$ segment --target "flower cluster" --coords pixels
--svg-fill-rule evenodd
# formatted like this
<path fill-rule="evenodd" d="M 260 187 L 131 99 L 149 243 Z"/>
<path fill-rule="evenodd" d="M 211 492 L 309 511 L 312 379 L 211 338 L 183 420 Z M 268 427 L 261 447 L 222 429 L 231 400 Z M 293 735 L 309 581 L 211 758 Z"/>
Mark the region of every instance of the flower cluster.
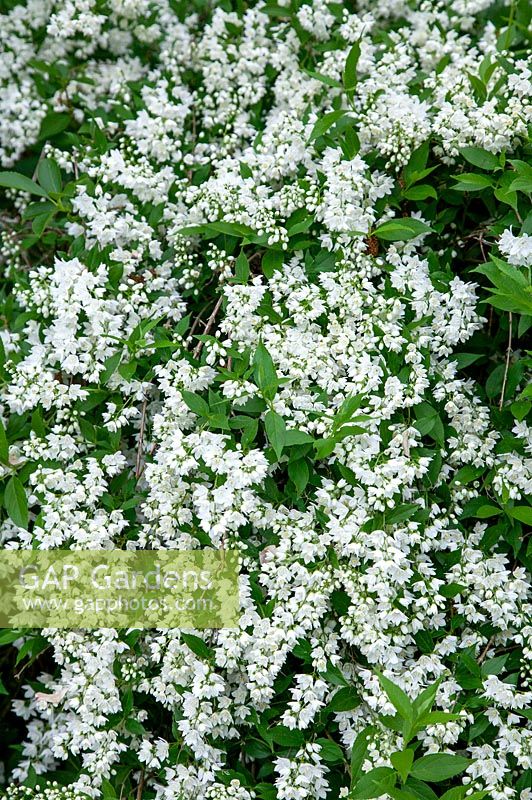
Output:
<path fill-rule="evenodd" d="M 241 614 L 238 629 L 180 630 L 19 631 L 4 642 L 23 664 L 22 685 L 8 678 L 16 748 L 6 758 L 7 800 L 148 797 L 158 800 L 316 800 L 353 797 L 435 798 L 431 783 L 492 800 L 529 800 L 532 777 L 530 548 L 525 529 L 532 521 L 532 399 L 523 342 L 532 318 L 529 139 L 531 72 L 526 58 L 527 3 L 460 0 L 361 0 L 346 4 L 312 0 L 206 3 L 171 0 L 26 0 L 7 4 L 0 35 L 0 149 L 2 198 L 0 256 L 7 293 L 2 297 L 0 471 L 4 497 L 0 542 L 7 549 L 237 549 L 241 558 Z"/>

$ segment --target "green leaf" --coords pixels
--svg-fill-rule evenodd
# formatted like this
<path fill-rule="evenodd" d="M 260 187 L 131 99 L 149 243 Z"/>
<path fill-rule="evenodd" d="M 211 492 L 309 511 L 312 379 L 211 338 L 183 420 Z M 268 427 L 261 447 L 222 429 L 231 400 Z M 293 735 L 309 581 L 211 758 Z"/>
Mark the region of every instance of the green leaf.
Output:
<path fill-rule="evenodd" d="M 230 425 L 228 417 L 223 414 L 219 413 L 220 414 L 210 414 L 208 418 L 210 428 L 226 430 L 230 430 Z"/>
<path fill-rule="evenodd" d="M 454 179 L 458 181 L 452 188 L 458 191 L 481 191 L 484 189 L 493 185 L 493 180 L 490 178 L 484 175 L 473 173 L 462 173 L 462 174 L 454 176 Z"/>
<path fill-rule="evenodd" d="M 466 586 L 454 582 L 452 582 L 447 585 L 440 588 L 439 592 L 442 596 L 450 599 L 454 597 L 463 592 L 466 588 Z"/>
<path fill-rule="evenodd" d="M 255 380 L 258 387 L 262 392 L 265 398 L 272 400 L 275 396 L 279 385 L 276 371 L 271 357 L 268 351 L 261 341 L 258 345 L 253 359 Z"/>
<path fill-rule="evenodd" d="M 441 683 L 441 678 L 424 689 L 413 702 L 414 712 L 416 717 L 422 717 L 429 712 L 433 705 L 436 697 L 438 688 Z"/>
<path fill-rule="evenodd" d="M 271 278 L 276 270 L 280 270 L 283 264 L 284 255 L 282 250 L 269 249 L 263 254 L 261 262 L 262 271 L 266 278 Z"/>
<path fill-rule="evenodd" d="M 469 72 L 467 72 L 468 77 L 475 94 L 475 96 L 478 102 L 481 103 L 485 101 L 487 97 L 487 91 L 486 87 L 484 83 L 480 78 Z"/>
<path fill-rule="evenodd" d="M 458 755 L 442 753 L 437 753 L 424 756 L 414 762 L 411 772 L 413 777 L 430 782 L 438 782 L 446 780 L 455 776 L 464 771 L 471 762 L 470 759 Z"/>
<path fill-rule="evenodd" d="M 130 718 L 130 719 L 126 720 L 125 725 L 126 730 L 135 735 L 139 735 L 141 736 L 146 733 L 146 730 L 142 724 L 138 721 Z"/>
<path fill-rule="evenodd" d="M 286 426 L 283 418 L 273 410 L 269 410 L 265 416 L 265 427 L 268 438 L 275 452 L 278 459 L 280 458 L 285 444 Z"/>
<path fill-rule="evenodd" d="M 407 199 L 415 201 L 426 200 L 429 196 L 437 200 L 437 194 L 435 189 L 430 184 L 420 184 L 420 185 L 412 187 L 403 191 L 403 196 Z"/>
<path fill-rule="evenodd" d="M 336 110 L 327 113 L 317 120 L 310 134 L 309 141 L 312 141 L 320 136 L 324 135 L 338 120 L 346 114 L 345 110 Z"/>
<path fill-rule="evenodd" d="M 32 180 L 18 173 L 6 171 L 7 172 L 0 172 L 0 186 L 19 190 L 43 197 L 48 197 L 46 192 Z"/>
<path fill-rule="evenodd" d="M 524 294 L 520 295 L 498 292 L 487 297 L 487 301 L 494 307 L 501 310 L 515 312 L 513 313 L 529 315 L 532 314 L 532 291 L 529 298 Z"/>
<path fill-rule="evenodd" d="M 505 510 L 508 515 L 515 519 L 528 525 L 532 525 L 532 506 L 517 506 L 512 508 L 506 508 Z"/>
<path fill-rule="evenodd" d="M 363 397 L 362 393 L 346 397 L 334 415 L 333 430 L 335 431 L 342 425 L 351 420 L 360 407 Z"/>
<path fill-rule="evenodd" d="M 490 152 L 480 147 L 466 147 L 461 149 L 461 153 L 468 162 L 482 169 L 493 171 L 500 168 L 499 160 L 497 156 Z"/>
<path fill-rule="evenodd" d="M 465 784 L 460 786 L 454 787 L 448 790 L 441 796 L 439 800 L 461 800 L 465 797 L 469 787 Z M 488 794 L 488 790 L 481 790 L 467 795 L 467 800 L 481 800 Z"/>
<path fill-rule="evenodd" d="M 465 369 L 473 363 L 482 358 L 482 354 L 468 353 L 456 353 L 449 356 L 456 362 L 459 369 Z"/>
<path fill-rule="evenodd" d="M 417 504 L 401 504 L 386 514 L 386 524 L 398 524 L 407 520 L 413 516 L 416 512 L 420 511 L 420 506 Z"/>
<path fill-rule="evenodd" d="M 414 707 L 408 696 L 403 689 L 398 686 L 379 672 L 376 672 L 380 683 L 388 698 L 399 714 L 405 721 L 410 722 L 414 719 Z"/>
<path fill-rule="evenodd" d="M 393 766 L 399 774 L 404 784 L 409 774 L 414 758 L 414 751 L 410 749 L 407 749 L 402 751 L 398 751 L 390 755 L 390 760 Z"/>
<path fill-rule="evenodd" d="M 511 206 L 515 210 L 517 210 L 518 203 L 517 196 L 516 192 L 512 190 L 505 186 L 499 186 L 495 188 L 494 193 L 496 199 L 505 204 Z"/>
<path fill-rule="evenodd" d="M 529 412 L 532 407 L 532 403 L 525 400 L 517 401 L 511 404 L 510 408 L 511 414 L 519 421 L 525 419 Z"/>
<path fill-rule="evenodd" d="M 385 222 L 374 230 L 374 234 L 379 238 L 386 241 L 407 241 L 432 230 L 429 226 L 417 219 L 411 218 L 399 218 Z"/>
<path fill-rule="evenodd" d="M 498 507 L 486 504 L 479 507 L 476 512 L 475 517 L 479 519 L 486 519 L 493 516 L 502 514 L 502 510 Z"/>
<path fill-rule="evenodd" d="M 188 408 L 200 417 L 208 417 L 210 412 L 209 406 L 203 398 L 192 392 L 183 389 L 181 393 L 184 401 Z"/>
<path fill-rule="evenodd" d="M 331 455 L 334 450 L 336 443 L 335 439 L 331 437 L 320 439 L 315 441 L 314 446 L 316 454 L 316 458 L 320 459 L 324 459 Z"/>
<path fill-rule="evenodd" d="M 22 484 L 18 477 L 12 476 L 7 483 L 4 495 L 4 502 L 5 508 L 12 522 L 19 527 L 26 529 L 28 528 L 28 509 L 26 493 Z"/>
<path fill-rule="evenodd" d="M 301 731 L 297 729 L 293 730 L 281 725 L 272 728 L 269 732 L 273 742 L 284 747 L 300 747 L 304 741 L 304 737 Z"/>
<path fill-rule="evenodd" d="M 376 726 L 367 726 L 364 730 L 359 733 L 354 742 L 352 750 L 350 766 L 351 778 L 351 785 L 353 788 L 362 772 L 362 766 L 365 760 L 370 742 L 377 732 Z"/>
<path fill-rule="evenodd" d="M 352 92 L 357 84 L 357 67 L 361 51 L 359 42 L 355 42 L 352 46 L 347 57 L 343 73 L 343 83 L 344 87 L 347 92 Z"/>
<path fill-rule="evenodd" d="M 241 439 L 241 445 L 245 450 L 253 442 L 257 434 L 258 430 L 258 420 L 256 419 L 249 418 L 249 423 L 245 427 L 242 434 Z"/>
<path fill-rule="evenodd" d="M 70 123 L 71 119 L 69 115 L 65 113 L 55 112 L 51 112 L 46 115 L 42 121 L 38 138 L 38 141 L 46 140 L 66 129 Z"/>
<path fill-rule="evenodd" d="M 62 186 L 61 172 L 55 160 L 51 158 L 47 158 L 40 161 L 37 168 L 37 175 L 39 183 L 47 193 L 57 193 L 61 192 Z"/>
<path fill-rule="evenodd" d="M 18 652 L 15 663 L 18 664 L 22 662 L 27 655 L 30 660 L 34 658 L 49 647 L 49 643 L 47 639 L 40 635 L 35 635 L 26 640 Z"/>
<path fill-rule="evenodd" d="M 203 639 L 195 635 L 181 632 L 180 635 L 181 639 L 193 653 L 201 659 L 211 660 L 214 656 L 214 650 L 205 643 Z"/>
<path fill-rule="evenodd" d="M 249 278 L 250 272 L 249 262 L 243 250 L 242 250 L 236 260 L 235 265 L 235 275 L 236 279 L 239 283 L 246 284 Z"/>
<path fill-rule="evenodd" d="M 138 364 L 136 360 L 131 361 L 126 363 L 121 364 L 118 368 L 118 372 L 126 381 L 130 381 L 133 377 L 136 371 Z"/>
<path fill-rule="evenodd" d="M 349 685 L 346 680 L 342 672 L 339 668 L 328 661 L 326 670 L 320 674 L 327 682 L 337 686 L 344 686 L 344 687 Z"/>
<path fill-rule="evenodd" d="M 101 384 L 106 384 L 112 376 L 116 371 L 120 363 L 122 355 L 120 350 L 113 355 L 108 358 L 104 363 L 104 370 L 100 373 L 99 380 Z"/>
<path fill-rule="evenodd" d="M 320 758 L 327 763 L 338 763 L 344 761 L 344 753 L 341 747 L 334 742 L 324 738 L 318 738 L 316 742 L 320 747 Z"/>
<path fill-rule="evenodd" d="M 361 703 L 360 697 L 354 687 L 349 686 L 338 689 L 327 705 L 326 710 L 334 712 L 342 712 L 349 711 L 359 706 Z"/>
<path fill-rule="evenodd" d="M 317 72 L 306 69 L 303 69 L 303 72 L 309 76 L 323 83 L 324 84 L 333 88 L 341 88 L 342 84 L 338 81 L 330 77 Z"/>
<path fill-rule="evenodd" d="M 298 495 L 302 494 L 308 483 L 309 479 L 309 469 L 307 463 L 304 459 L 299 459 L 288 463 L 288 473 L 289 477 L 294 484 L 296 488 Z"/>
<path fill-rule="evenodd" d="M 414 793 L 408 788 L 403 788 L 394 787 L 387 790 L 389 796 L 394 800 L 419 800 L 419 795 Z"/>
<path fill-rule="evenodd" d="M 348 795 L 348 800 L 370 800 L 373 798 L 377 798 L 387 793 L 387 789 L 393 787 L 395 783 L 395 771 L 388 767 L 376 767 L 361 776 L 354 787 Z"/>
<path fill-rule="evenodd" d="M 39 200 L 31 203 L 27 206 L 23 214 L 23 219 L 26 220 L 32 219 L 45 213 L 54 211 L 56 208 L 55 204 L 51 201 L 45 200 Z"/>
<path fill-rule="evenodd" d="M 433 639 L 431 635 L 428 631 L 424 630 L 419 630 L 415 635 L 415 639 L 416 643 L 420 650 L 424 654 L 428 654 L 433 652 L 434 648 L 434 643 Z"/>
<path fill-rule="evenodd" d="M 285 447 L 287 447 L 304 444 L 311 443 L 315 441 L 313 437 L 309 434 L 305 432 L 294 429 L 286 430 L 285 443 Z"/>
<path fill-rule="evenodd" d="M 113 800 L 117 797 L 116 792 L 109 780 L 103 780 L 101 786 L 102 791 L 103 795 L 103 800 Z"/>
<path fill-rule="evenodd" d="M 520 191 L 524 193 L 528 193 L 532 192 L 532 179 L 520 177 L 515 179 L 510 183 L 508 187 L 509 191 Z"/>
<path fill-rule="evenodd" d="M 429 151 L 429 141 L 425 142 L 412 152 L 408 162 L 405 167 L 403 172 L 405 183 L 407 187 L 418 180 L 420 179 L 415 176 L 420 174 L 425 170 L 428 159 Z"/>
<path fill-rule="evenodd" d="M 37 216 L 35 216 L 32 222 L 32 230 L 35 235 L 40 238 L 44 231 L 55 215 L 55 210 L 51 212 L 46 212 Z"/>
<path fill-rule="evenodd" d="M 481 673 L 483 676 L 490 675 L 498 675 L 502 672 L 509 657 L 509 654 L 503 654 L 503 655 L 488 659 L 482 663 L 481 668 Z"/>
<path fill-rule="evenodd" d="M 357 134 L 352 127 L 348 127 L 345 132 L 343 139 L 340 141 L 340 145 L 345 156 L 348 160 L 352 160 L 356 154 L 360 151 L 360 141 Z M 342 125 L 342 121 L 349 118 L 344 118 L 338 125 L 339 129 Z"/>

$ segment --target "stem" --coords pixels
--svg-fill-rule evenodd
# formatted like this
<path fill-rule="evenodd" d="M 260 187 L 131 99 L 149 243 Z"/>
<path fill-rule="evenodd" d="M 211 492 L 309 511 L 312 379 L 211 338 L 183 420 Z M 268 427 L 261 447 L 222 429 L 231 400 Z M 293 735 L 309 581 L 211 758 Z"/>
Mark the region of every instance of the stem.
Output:
<path fill-rule="evenodd" d="M 136 461 L 135 476 L 138 481 L 142 473 L 142 453 L 146 419 L 147 399 L 145 398 L 142 405 L 140 429 L 139 432 L 139 437 L 137 449 Z"/>
<path fill-rule="evenodd" d="M 509 320 L 509 324 L 508 343 L 506 353 L 505 369 L 504 374 L 502 387 L 500 399 L 499 404 L 499 410 L 502 410 L 509 368 L 512 351 L 512 323 L 513 321 L 512 312 L 509 312 L 508 318 Z"/>
<path fill-rule="evenodd" d="M 214 323 L 217 314 L 222 304 L 223 300 L 223 296 L 220 296 L 210 316 L 204 329 L 203 335 L 207 335 L 212 327 Z M 193 356 L 196 360 L 201 353 L 203 342 L 200 340 L 196 346 L 193 352 Z"/>
<path fill-rule="evenodd" d="M 139 782 L 136 795 L 136 800 L 142 800 L 143 791 L 144 787 L 145 775 L 144 770 L 142 770 L 140 775 Z"/>

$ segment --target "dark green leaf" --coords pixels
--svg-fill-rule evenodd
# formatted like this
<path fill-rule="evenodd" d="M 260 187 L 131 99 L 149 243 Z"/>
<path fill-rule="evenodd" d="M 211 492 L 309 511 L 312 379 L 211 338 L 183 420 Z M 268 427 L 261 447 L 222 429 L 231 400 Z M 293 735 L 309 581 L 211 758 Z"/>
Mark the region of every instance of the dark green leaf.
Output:
<path fill-rule="evenodd" d="M 283 418 L 273 410 L 269 410 L 265 416 L 265 427 L 268 438 L 275 452 L 278 459 L 280 458 L 285 444 L 286 426 Z"/>
<path fill-rule="evenodd" d="M 317 120 L 311 132 L 309 142 L 325 134 L 339 119 L 345 115 L 345 110 L 335 110 L 327 113 Z"/>
<path fill-rule="evenodd" d="M 402 218 L 394 219 L 384 223 L 375 229 L 374 234 L 379 238 L 386 241 L 407 241 L 420 235 L 431 231 L 430 227 L 416 218 Z"/>
<path fill-rule="evenodd" d="M 492 179 L 484 175 L 473 173 L 463 173 L 453 177 L 458 181 L 452 188 L 458 191 L 480 191 L 493 185 Z"/>
<path fill-rule="evenodd" d="M 259 342 L 254 357 L 254 372 L 256 384 L 266 398 L 271 400 L 275 397 L 278 386 L 277 374 L 271 357 L 268 351 L 261 341 Z"/>
<path fill-rule="evenodd" d="M 300 747 L 304 741 L 304 737 L 301 731 L 296 729 L 294 730 L 288 728 L 280 724 L 279 726 L 272 728 L 269 733 L 273 742 L 284 747 Z"/>
<path fill-rule="evenodd" d="M 44 197 L 48 196 L 46 192 L 32 180 L 21 174 L 7 171 L 8 172 L 0 172 L 0 186 L 15 189 Z"/>
<path fill-rule="evenodd" d="M 455 776 L 464 771 L 471 762 L 470 759 L 455 754 L 437 753 L 424 756 L 416 760 L 412 768 L 411 773 L 415 778 L 430 782 L 438 782 L 446 780 Z"/>
<path fill-rule="evenodd" d="M 361 51 L 359 42 L 355 42 L 352 46 L 347 57 L 343 73 L 343 84 L 346 91 L 351 92 L 355 88 L 357 81 L 357 67 Z"/>
<path fill-rule="evenodd" d="M 294 484 L 299 495 L 302 494 L 307 485 L 309 478 L 309 469 L 305 459 L 299 459 L 288 463 L 288 474 L 291 480 Z"/>
<path fill-rule="evenodd" d="M 26 493 L 22 484 L 18 477 L 12 476 L 7 483 L 4 495 L 4 503 L 7 513 L 14 524 L 24 529 L 28 529 L 28 509 Z"/>
<path fill-rule="evenodd" d="M 271 249 L 266 251 L 262 257 L 261 265 L 263 273 L 267 278 L 271 278 L 276 270 L 278 270 L 282 268 L 284 258 L 283 251 Z"/>
<path fill-rule="evenodd" d="M 378 679 L 389 700 L 403 719 L 407 721 L 412 721 L 414 716 L 414 710 L 413 705 L 408 696 L 401 688 L 383 675 L 377 671 Z"/>
<path fill-rule="evenodd" d="M 482 169 L 492 171 L 500 168 L 499 160 L 497 156 L 490 152 L 480 147 L 466 147 L 461 149 L 461 153 L 468 162 Z"/>
<path fill-rule="evenodd" d="M 348 686 L 338 689 L 338 690 L 326 706 L 327 710 L 334 712 L 342 712 L 349 711 L 359 706 L 361 702 L 360 698 L 354 687 Z"/>
<path fill-rule="evenodd" d="M 182 396 L 183 400 L 189 409 L 199 416 L 202 417 L 207 417 L 210 412 L 209 406 L 203 398 L 192 392 L 186 390 L 182 390 Z"/>
<path fill-rule="evenodd" d="M 61 192 L 62 184 L 61 173 L 59 167 L 54 159 L 50 158 L 40 160 L 37 170 L 37 175 L 39 183 L 47 193 L 57 193 Z"/>
<path fill-rule="evenodd" d="M 205 643 L 203 639 L 195 635 L 182 632 L 180 634 L 181 639 L 193 653 L 201 659 L 211 660 L 214 656 L 214 651 Z"/>
<path fill-rule="evenodd" d="M 338 763 L 344 761 L 344 753 L 341 747 L 334 742 L 324 738 L 319 738 L 315 741 L 320 747 L 320 758 L 327 763 Z"/>
<path fill-rule="evenodd" d="M 512 508 L 506 508 L 506 513 L 513 518 L 527 525 L 532 525 L 532 506 L 516 506 Z"/>
<path fill-rule="evenodd" d="M 391 754 L 390 759 L 393 766 L 399 774 L 404 784 L 409 774 L 414 758 L 414 751 L 410 749 L 399 751 Z"/>
<path fill-rule="evenodd" d="M 394 770 L 388 767 L 376 767 L 360 777 L 354 787 L 349 794 L 349 800 L 370 800 L 373 798 L 378 798 L 382 795 L 386 795 L 387 789 L 393 787 L 395 783 L 395 774 Z"/>
<path fill-rule="evenodd" d="M 373 726 L 367 726 L 364 730 L 359 733 L 353 745 L 350 764 L 351 776 L 351 786 L 354 786 L 362 773 L 362 767 L 366 757 L 370 741 L 377 733 L 377 728 Z"/>

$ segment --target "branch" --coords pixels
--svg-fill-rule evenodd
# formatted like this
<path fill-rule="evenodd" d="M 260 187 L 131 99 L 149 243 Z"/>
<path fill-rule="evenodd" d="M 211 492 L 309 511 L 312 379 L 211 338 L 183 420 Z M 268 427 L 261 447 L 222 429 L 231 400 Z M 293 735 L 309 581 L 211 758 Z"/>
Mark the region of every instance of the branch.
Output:
<path fill-rule="evenodd" d="M 220 296 L 210 316 L 204 329 L 203 335 L 207 335 L 211 329 L 214 323 L 217 314 L 222 304 L 223 300 L 223 296 Z M 203 344 L 203 341 L 200 340 L 196 346 L 193 352 L 193 356 L 196 360 L 200 356 Z"/>
<path fill-rule="evenodd" d="M 505 369 L 504 374 L 502 387 L 500 399 L 499 404 L 499 410 L 502 410 L 504 401 L 504 397 L 506 386 L 510 362 L 512 351 L 512 324 L 513 320 L 512 316 L 512 312 L 509 312 L 508 318 L 509 320 L 509 324 L 508 343 L 506 353 Z"/>
<path fill-rule="evenodd" d="M 143 790 L 144 789 L 145 775 L 144 770 L 141 770 L 138 787 L 137 789 L 136 800 L 142 800 Z"/>
<path fill-rule="evenodd" d="M 137 448 L 135 476 L 138 481 L 143 471 L 142 457 L 142 453 L 146 419 L 147 399 L 145 398 L 142 405 L 141 416 L 138 445 Z"/>

